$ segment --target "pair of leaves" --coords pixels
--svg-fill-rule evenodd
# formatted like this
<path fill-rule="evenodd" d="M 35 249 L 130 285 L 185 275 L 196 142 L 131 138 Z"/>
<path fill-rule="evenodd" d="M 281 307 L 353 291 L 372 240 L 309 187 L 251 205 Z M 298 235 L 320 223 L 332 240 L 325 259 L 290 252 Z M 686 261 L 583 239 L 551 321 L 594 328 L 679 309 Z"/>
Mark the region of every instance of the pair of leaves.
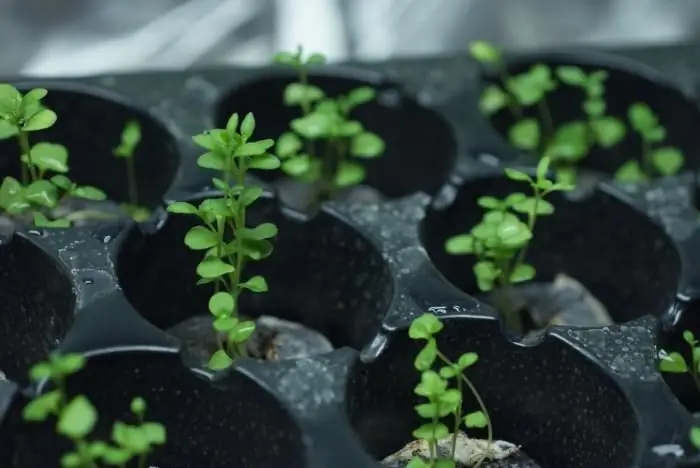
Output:
<path fill-rule="evenodd" d="M 692 362 L 688 363 L 681 353 L 677 352 L 668 353 L 662 350 L 659 354 L 660 359 L 659 368 L 662 372 L 671 373 L 683 373 L 694 372 L 696 373 L 700 371 L 700 347 L 698 347 L 698 342 L 691 331 L 687 330 L 682 333 L 683 340 L 687 343 L 689 348 Z"/>
<path fill-rule="evenodd" d="M 650 164 L 654 171 L 662 176 L 668 176 L 676 174 L 682 169 L 685 160 L 683 155 L 680 150 L 672 147 L 663 147 L 651 151 L 648 156 Z M 652 175 L 646 173 L 639 161 L 635 160 L 630 160 L 623 164 L 615 173 L 615 179 L 621 182 L 635 183 L 648 181 Z"/>
<path fill-rule="evenodd" d="M 306 56 L 303 49 L 300 45 L 295 52 L 287 52 L 285 51 L 275 54 L 273 58 L 273 62 L 284 66 L 288 66 L 296 69 L 314 66 L 324 65 L 327 61 L 327 59 L 325 55 L 318 53 L 312 53 Z"/>
<path fill-rule="evenodd" d="M 130 120 L 125 125 L 120 137 L 120 143 L 113 151 L 114 157 L 128 159 L 133 157 L 136 149 L 141 140 L 141 127 L 137 120 Z"/>

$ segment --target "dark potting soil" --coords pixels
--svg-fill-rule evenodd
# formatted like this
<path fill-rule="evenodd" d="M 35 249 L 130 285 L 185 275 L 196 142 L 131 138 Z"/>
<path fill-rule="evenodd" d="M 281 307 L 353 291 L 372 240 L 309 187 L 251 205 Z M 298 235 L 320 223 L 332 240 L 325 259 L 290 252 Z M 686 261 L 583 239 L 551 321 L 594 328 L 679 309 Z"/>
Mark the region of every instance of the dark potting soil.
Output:
<path fill-rule="evenodd" d="M 290 178 L 284 177 L 274 182 L 281 201 L 288 207 L 296 211 L 303 213 L 309 213 L 317 210 L 318 200 L 318 193 L 319 189 L 317 184 L 301 182 Z M 371 187 L 364 185 L 361 185 L 339 190 L 332 199 L 339 201 L 362 203 L 380 203 L 384 198 L 379 192 Z"/>
<path fill-rule="evenodd" d="M 263 315 L 256 319 L 256 330 L 246 344 L 247 350 L 251 357 L 267 360 L 278 360 L 293 359 L 326 353 L 334 349 L 329 340 L 320 333 L 299 323 Z M 206 365 L 211 355 L 220 348 L 218 344 L 224 337 L 213 329 L 213 315 L 198 315 L 181 322 L 166 331 L 182 340 L 189 355 L 199 365 Z"/>

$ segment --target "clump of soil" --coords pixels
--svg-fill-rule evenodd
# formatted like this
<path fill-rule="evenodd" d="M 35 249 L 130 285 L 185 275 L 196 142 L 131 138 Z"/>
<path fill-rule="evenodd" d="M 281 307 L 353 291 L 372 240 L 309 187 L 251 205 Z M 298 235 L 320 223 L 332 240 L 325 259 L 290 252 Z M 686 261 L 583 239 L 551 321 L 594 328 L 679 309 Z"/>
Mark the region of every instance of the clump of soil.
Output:
<path fill-rule="evenodd" d="M 327 338 L 317 331 L 295 322 L 285 320 L 272 316 L 264 315 L 255 319 L 256 325 L 256 330 L 246 343 L 246 351 L 250 357 L 268 360 L 278 360 L 293 359 L 326 353 L 333 350 L 333 346 Z M 225 340 L 225 335 L 216 332 L 212 326 L 214 318 L 210 315 L 199 315 L 179 323 L 166 331 L 172 335 L 182 340 L 189 356 L 199 365 L 204 366 L 208 361 L 210 356 L 219 349 L 219 343 Z"/>
<path fill-rule="evenodd" d="M 541 468 L 537 463 L 521 451 L 519 447 L 509 442 L 497 440 L 489 444 L 487 440 L 471 438 L 462 432 L 458 432 L 456 440 L 454 459 L 458 468 L 472 468 L 481 462 L 479 468 Z M 428 444 L 421 440 L 414 440 L 395 453 L 383 459 L 381 465 L 387 468 L 405 468 L 413 457 L 419 457 L 424 461 L 430 461 L 430 452 Z M 439 458 L 449 458 L 452 452 L 453 437 L 451 434 L 437 441 L 437 454 Z"/>

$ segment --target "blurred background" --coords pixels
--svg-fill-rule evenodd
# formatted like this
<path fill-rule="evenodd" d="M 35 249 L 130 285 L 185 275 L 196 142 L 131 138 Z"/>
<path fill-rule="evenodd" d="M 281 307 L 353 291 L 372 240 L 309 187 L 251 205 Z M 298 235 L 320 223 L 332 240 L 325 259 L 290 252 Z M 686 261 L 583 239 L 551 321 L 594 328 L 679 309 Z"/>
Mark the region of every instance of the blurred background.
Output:
<path fill-rule="evenodd" d="M 526 49 L 565 44 L 637 45 L 687 42 L 700 36 L 700 0 L 189 0 L 0 0 L 0 42 L 4 45 L 0 74 L 75 75 L 143 69 L 177 69 L 221 63 L 265 64 L 274 52 L 303 44 L 307 50 L 326 53 L 333 62 L 349 59 L 381 60 L 386 58 L 450 53 L 464 50 L 468 41 L 477 38 L 486 39 L 514 49 Z"/>

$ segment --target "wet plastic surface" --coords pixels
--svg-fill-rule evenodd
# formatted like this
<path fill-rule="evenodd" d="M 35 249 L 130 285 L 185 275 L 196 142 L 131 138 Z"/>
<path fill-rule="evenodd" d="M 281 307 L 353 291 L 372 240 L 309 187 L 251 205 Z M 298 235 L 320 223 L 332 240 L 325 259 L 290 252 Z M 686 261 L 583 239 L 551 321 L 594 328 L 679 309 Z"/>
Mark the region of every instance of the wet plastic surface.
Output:
<path fill-rule="evenodd" d="M 249 316 L 272 315 L 302 323 L 325 334 L 337 349 L 325 354 L 276 362 L 240 360 L 234 369 L 212 377 L 192 367 L 182 343 L 165 331 L 177 322 L 206 311 L 206 287 L 195 287 L 194 256 L 182 243 L 189 219 L 156 210 L 151 221 L 142 225 L 106 223 L 93 229 L 7 231 L 0 246 L 0 306 L 4 314 L 0 348 L 0 369 L 12 380 L 0 382 L 0 466 L 18 468 L 53 467 L 60 445 L 50 426 L 21 423 L 19 412 L 26 398 L 36 392 L 25 380 L 29 366 L 57 346 L 64 352 L 90 352 L 89 366 L 72 380 L 71 391 L 86 393 L 96 403 L 106 423 L 125 416 L 130 396 L 142 395 L 153 409 L 151 416 L 167 425 L 170 443 L 153 458 L 158 468 L 219 467 L 371 468 L 410 440 L 415 418 L 413 388 L 418 377 L 412 368 L 415 349 L 405 330 L 413 318 L 429 310 L 445 318 L 446 328 L 439 339 L 447 355 L 475 351 L 481 356 L 471 375 L 492 414 L 496 437 L 517 444 L 543 468 L 618 468 L 692 466 L 699 458 L 686 437 L 700 403 L 685 376 L 662 376 L 657 369 L 657 349 L 683 346 L 678 336 L 688 327 L 700 335 L 696 304 L 700 296 L 700 230 L 695 206 L 695 175 L 685 174 L 644 187 L 621 187 L 605 182 L 574 199 L 552 199 L 558 209 L 553 218 L 544 220 L 529 257 L 547 281 L 562 272 L 579 280 L 603 302 L 616 324 L 588 330 L 557 326 L 529 345 L 508 340 L 493 309 L 475 299 L 469 261 L 446 257 L 439 248 L 447 236 L 467 229 L 478 214 L 475 197 L 509 189 L 491 158 L 516 161 L 520 157 L 476 110 L 480 73 L 466 56 L 422 61 L 402 61 L 355 68 L 328 69 L 325 75 L 401 84 L 401 105 L 363 115 L 388 142 L 389 154 L 370 169 L 369 184 L 391 199 L 377 203 L 330 202 L 311 222 L 293 216 L 271 195 L 250 212 L 255 221 L 273 221 L 279 228 L 274 256 L 255 266 L 271 283 L 268 294 L 245 296 L 240 309 Z M 105 185 L 116 200 L 124 177 L 101 155 L 126 118 L 137 116 L 144 127 L 143 180 L 152 202 L 209 197 L 210 173 L 197 169 L 191 136 L 221 121 L 223 113 L 254 111 L 262 132 L 272 136 L 284 130 L 274 99 L 281 86 L 267 81 L 280 70 L 222 69 L 197 72 L 112 76 L 26 85 L 47 87 L 62 125 L 51 138 L 73 149 L 72 167 L 83 184 Z M 698 89 L 680 51 L 623 52 L 679 82 L 679 92 Z M 81 144 L 95 148 L 94 160 L 81 157 L 73 127 L 92 126 Z M 134 109 L 135 114 L 94 99 L 96 87 Z M 687 133 L 687 120 L 668 120 L 669 132 Z M 688 143 L 688 162 L 692 162 L 696 143 Z M 70 95 L 56 91 L 70 85 Z"/>

